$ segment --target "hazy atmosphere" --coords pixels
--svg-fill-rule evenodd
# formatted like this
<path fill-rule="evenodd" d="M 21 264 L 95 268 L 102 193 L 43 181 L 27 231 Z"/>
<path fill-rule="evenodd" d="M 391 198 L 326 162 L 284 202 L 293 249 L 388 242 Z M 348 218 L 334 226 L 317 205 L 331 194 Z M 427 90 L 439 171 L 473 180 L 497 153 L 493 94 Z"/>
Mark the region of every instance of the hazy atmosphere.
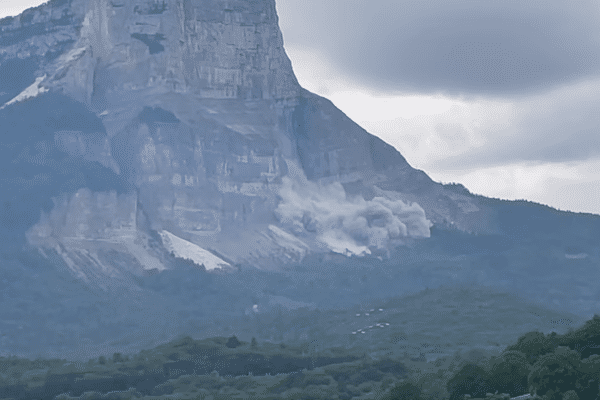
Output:
<path fill-rule="evenodd" d="M 588 0 L 573 3 L 411 0 L 53 0 L 49 3 L 0 0 L 0 399 L 51 400 L 164 399 L 465 400 L 600 400 L 600 140 L 597 133 L 600 80 L 600 7 Z"/>
<path fill-rule="evenodd" d="M 407 1 L 379 0 L 368 2 L 354 0 L 304 1 L 279 0 L 277 4 L 286 48 L 301 84 L 310 90 L 327 97 L 364 128 L 396 147 L 414 167 L 422 169 L 438 181 L 464 183 L 471 191 L 489 196 L 513 199 L 524 198 L 567 210 L 600 213 L 600 150 L 598 106 L 599 101 L 600 7 L 597 2 L 585 1 L 574 3 L 531 1 L 480 2 L 476 1 Z"/>
<path fill-rule="evenodd" d="M 572 3 L 532 1 L 526 3 L 515 1 L 496 3 L 472 1 L 410 1 L 376 0 L 368 2 L 357 0 L 302 1 L 278 0 L 277 7 L 287 52 L 302 86 L 331 100 L 352 119 L 399 150 L 412 166 L 423 170 L 438 182 L 461 182 L 474 193 L 509 199 L 527 199 L 570 211 L 600 213 L 600 137 L 597 132 L 600 120 L 597 110 L 600 99 L 600 6 L 591 0 Z M 14 15 L 42 1 L 0 0 L 0 16 Z"/>

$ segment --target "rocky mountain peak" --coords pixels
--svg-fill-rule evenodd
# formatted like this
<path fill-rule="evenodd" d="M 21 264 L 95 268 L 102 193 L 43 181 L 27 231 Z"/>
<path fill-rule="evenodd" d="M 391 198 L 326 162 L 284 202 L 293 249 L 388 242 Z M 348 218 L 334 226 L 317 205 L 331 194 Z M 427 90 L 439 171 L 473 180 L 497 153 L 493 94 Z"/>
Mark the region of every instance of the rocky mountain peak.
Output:
<path fill-rule="evenodd" d="M 358 126 L 330 101 L 300 88 L 284 50 L 273 0 L 53 0 L 0 23 L 0 353 L 73 359 L 146 349 L 183 333 L 198 337 L 239 335 L 271 324 L 261 317 L 284 310 L 349 307 L 448 283 L 500 285 L 540 301 L 584 313 L 597 310 L 596 274 L 599 257 L 600 217 L 562 212 L 530 202 L 510 202 L 473 195 L 461 185 L 441 185 L 410 165 L 398 151 Z M 300 341 L 322 340 L 324 331 L 295 324 L 291 335 Z M 284 341 L 286 333 L 255 332 L 258 339 Z"/>
<path fill-rule="evenodd" d="M 40 87 L 60 89 L 72 97 L 97 107 L 109 106 L 111 96 L 138 91 L 142 89 L 190 94 L 199 98 L 224 99 L 264 99 L 297 97 L 300 89 L 284 50 L 274 0 L 249 1 L 119 0 L 84 0 L 58 1 L 54 0 L 38 8 L 29 22 L 33 24 L 49 15 L 70 16 L 78 33 L 74 45 L 49 67 L 47 79 L 39 83 Z M 25 28 L 27 18 L 19 20 Z"/>
<path fill-rule="evenodd" d="M 0 73 L 3 77 L 0 119 L 15 127 L 11 145 L 28 156 L 12 156 L 15 175 L 29 184 L 31 195 L 22 202 L 23 185 L 6 195 L 5 204 L 13 204 L 29 217 L 18 219 L 27 244 L 56 255 L 82 280 L 90 279 L 97 270 L 116 278 L 124 269 L 115 260 L 114 252 L 127 261 L 128 272 L 168 269 L 172 257 L 187 258 L 200 265 L 225 266 L 248 263 L 266 268 L 297 262 L 313 252 L 332 252 L 348 255 L 387 254 L 391 248 L 412 239 L 428 237 L 431 222 L 452 220 L 457 226 L 493 229 L 482 210 L 467 194 L 451 193 L 450 208 L 442 208 L 438 198 L 444 190 L 410 165 L 395 149 L 363 130 L 327 100 L 300 88 L 283 46 L 274 0 L 53 0 L 18 16 L 0 21 Z M 4 232 L 14 234 L 14 228 L 7 225 Z"/>

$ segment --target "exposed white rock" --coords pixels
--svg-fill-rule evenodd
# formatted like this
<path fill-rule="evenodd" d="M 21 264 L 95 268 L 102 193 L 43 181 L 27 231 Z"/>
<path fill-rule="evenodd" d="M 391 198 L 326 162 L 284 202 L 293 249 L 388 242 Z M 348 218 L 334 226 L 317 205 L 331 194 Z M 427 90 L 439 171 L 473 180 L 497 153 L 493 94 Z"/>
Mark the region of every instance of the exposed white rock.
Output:
<path fill-rule="evenodd" d="M 275 306 L 277 305 L 291 310 L 303 308 L 307 308 L 311 310 L 316 308 L 316 305 L 313 303 L 308 303 L 300 301 L 296 301 L 286 297 L 274 295 L 269 295 L 269 306 Z"/>
<path fill-rule="evenodd" d="M 588 254 L 584 253 L 580 253 L 574 254 L 565 253 L 565 258 L 570 259 L 584 259 L 588 257 Z"/>
<path fill-rule="evenodd" d="M 111 200 L 108 208 L 97 207 L 92 194 L 73 200 L 71 205 L 59 204 L 46 222 L 41 221 L 30 233 L 33 242 L 42 247 L 71 240 L 104 242 L 140 263 L 143 269 L 165 269 L 155 253 L 134 241 L 148 229 L 184 232 L 191 241 L 163 234 L 163 241 L 190 260 L 214 270 L 223 261 L 203 249 L 210 248 L 232 261 L 276 268 L 302 260 L 311 253 L 332 251 L 349 256 L 384 252 L 408 237 L 428 238 L 430 223 L 419 203 L 377 193 L 377 187 L 366 187 L 378 196 L 348 195 L 342 184 L 385 182 L 409 181 L 413 170 L 392 147 L 376 140 L 327 101 L 300 88 L 284 49 L 274 0 L 247 1 L 235 0 L 155 2 L 151 0 L 112 2 L 108 0 L 73 0 L 63 7 L 41 6 L 34 19 L 42 21 L 49 12 L 56 19 L 66 14 L 70 20 L 54 33 L 44 29 L 32 39 L 36 55 L 48 53 L 48 43 L 70 42 L 37 69 L 48 76 L 23 91 L 19 99 L 37 95 L 45 90 L 70 97 L 85 104 L 99 120 L 102 140 L 92 143 L 86 138 L 91 135 L 68 128 L 55 134 L 55 145 L 73 157 L 103 164 L 133 185 L 127 196 L 135 199 L 123 208 Z M 396 174 L 374 164 L 383 161 L 402 170 L 401 180 Z M 2 29 L 12 34 L 28 27 L 15 23 Z M 18 47 L 2 50 L 11 58 L 16 58 Z M 135 223 L 137 210 L 146 220 L 144 225 Z M 114 228 L 127 222 L 126 234 Z M 299 118 L 304 122 L 301 127 L 294 121 Z"/>
<path fill-rule="evenodd" d="M 269 235 L 275 242 L 278 246 L 286 251 L 291 256 L 299 260 L 305 257 L 308 252 L 309 252 L 309 248 L 304 242 L 293 235 L 279 228 L 274 225 L 269 225 L 268 229 L 269 231 Z"/>
<path fill-rule="evenodd" d="M 148 270 L 153 270 L 162 271 L 167 268 L 161 263 L 159 259 L 150 252 L 137 238 L 131 237 L 126 237 L 122 238 L 120 242 L 126 247 L 128 253 L 135 257 L 143 269 Z"/>
<path fill-rule="evenodd" d="M 4 109 L 6 107 L 15 103 L 24 101 L 28 99 L 36 97 L 41 94 L 48 92 L 50 90 L 40 85 L 46 78 L 46 74 L 45 76 L 36 78 L 35 82 L 27 88 L 14 98 L 2 106 L 0 110 Z"/>
<path fill-rule="evenodd" d="M 160 233 L 163 243 L 166 249 L 171 252 L 177 257 L 190 260 L 199 266 L 203 266 L 208 271 L 218 269 L 222 269 L 227 267 L 231 267 L 231 265 L 208 251 L 195 244 L 181 238 L 167 231 L 162 230 Z"/>
<path fill-rule="evenodd" d="M 341 183 L 388 179 L 375 164 L 373 151 L 389 152 L 392 148 L 376 141 L 326 100 L 302 90 L 294 75 L 290 61 L 285 53 L 274 0 L 250 2 L 217 0 L 208 2 L 198 0 L 166 2 L 162 5 L 152 1 L 114 2 L 107 0 L 73 0 L 63 7 L 49 4 L 36 11 L 34 21 L 68 15 L 72 20 L 58 33 L 46 31 L 32 39 L 53 44 L 63 37 L 71 39 L 58 58 L 41 69 L 48 74 L 47 87 L 83 101 L 100 115 L 113 146 L 118 136 L 135 139 L 127 143 L 131 156 L 119 160 L 115 171 L 132 170 L 135 176 L 130 177 L 142 194 L 140 201 L 150 219 L 160 226 L 176 225 L 182 230 L 193 235 L 215 234 L 216 229 L 204 229 L 202 225 L 239 227 L 263 232 L 282 248 L 274 251 L 291 260 L 296 260 L 315 250 L 330 250 L 349 255 L 365 255 L 376 249 L 391 247 L 402 237 L 429 237 L 429 224 L 422 207 L 387 197 L 367 200 L 360 204 L 339 197 Z M 286 215 L 293 225 L 277 224 L 278 232 L 265 226 L 274 209 L 280 179 L 286 175 L 294 180 L 323 182 L 309 204 L 300 204 L 300 211 L 313 212 L 313 224 L 319 231 L 295 237 L 297 227 L 303 229 L 302 216 Z M 144 106 L 168 109 L 177 123 L 136 122 Z M 298 126 L 291 120 L 298 117 L 305 121 L 308 148 L 300 149 Z M 403 174 L 412 174 L 412 170 L 397 153 L 397 161 L 378 159 L 402 168 Z M 205 223 L 203 215 L 216 210 L 216 220 Z M 299 207 L 284 200 L 280 212 Z M 318 210 L 333 199 L 334 209 Z M 15 18 L 9 30 L 23 28 Z M 45 54 L 48 46 L 40 44 L 38 53 Z M 273 250 L 257 249 L 268 257 Z M 178 141 L 190 137 L 189 144 Z M 184 208 L 198 212 L 179 212 Z M 256 221 L 264 224 L 256 229 Z M 221 244 L 228 238 L 219 237 Z"/>

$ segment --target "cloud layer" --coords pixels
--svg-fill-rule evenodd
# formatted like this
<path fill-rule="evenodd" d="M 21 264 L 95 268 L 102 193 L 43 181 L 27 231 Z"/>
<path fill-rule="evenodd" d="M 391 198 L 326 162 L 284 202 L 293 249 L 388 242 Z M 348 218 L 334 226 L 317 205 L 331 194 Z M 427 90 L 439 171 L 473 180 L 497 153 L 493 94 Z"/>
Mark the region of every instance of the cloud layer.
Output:
<path fill-rule="evenodd" d="M 300 236 L 314 234 L 319 242 L 336 253 L 360 255 L 371 254 L 372 249 L 386 250 L 392 245 L 401 243 L 401 239 L 407 237 L 429 237 L 431 224 L 426 218 L 424 210 L 415 202 L 409 205 L 398 200 L 394 202 L 378 196 L 367 202 L 363 197 L 348 198 L 342 185 L 338 183 L 323 185 L 307 181 L 301 184 L 285 176 L 279 195 L 283 199 L 274 212 L 284 228 Z"/>
<path fill-rule="evenodd" d="M 473 192 L 493 197 L 508 199 L 527 199 L 570 211 L 600 213 L 600 137 L 599 133 L 600 119 L 596 110 L 600 107 L 600 79 L 572 84 L 551 90 L 544 94 L 508 101 L 481 99 L 475 101 L 437 96 L 382 97 L 364 92 L 335 92 L 330 95 L 332 101 L 363 127 L 398 149 L 414 167 L 425 170 L 433 180 L 445 182 L 460 182 Z"/>
<path fill-rule="evenodd" d="M 514 0 L 498 2 L 485 2 L 473 0 L 434 0 L 430 1 L 410 0 L 376 0 L 367 2 L 359 0 L 302 1 L 278 0 L 278 10 L 286 46 L 311 48 L 329 56 L 332 63 L 351 74 L 359 83 L 389 93 L 393 92 L 476 96 L 481 95 L 495 97 L 519 96 L 597 75 L 600 70 L 600 15 L 598 3 L 591 0 L 583 0 L 576 3 L 537 0 L 525 2 Z"/>
<path fill-rule="evenodd" d="M 477 168 L 454 171 L 443 171 L 429 173 L 432 179 L 443 182 L 460 182 L 475 193 L 482 193 L 487 196 L 506 199 L 525 199 L 554 207 L 563 210 L 600 214 L 600 181 L 599 177 L 600 165 L 600 160 L 589 160 L 581 162 L 570 163 L 510 164 L 488 168 Z"/>
<path fill-rule="evenodd" d="M 484 99 L 477 101 L 438 97 L 409 97 L 385 98 L 365 95 L 338 93 L 331 94 L 332 100 L 361 125 L 398 149 L 414 166 L 428 170 L 445 171 L 487 167 L 519 163 L 567 163 L 600 158 L 600 115 L 596 112 L 600 105 L 600 79 L 561 87 L 538 96 L 531 96 L 513 101 L 495 101 Z M 416 114 L 405 108 L 422 101 L 422 110 Z M 378 110 L 388 110 L 386 115 L 376 115 Z M 374 114 L 368 112 L 370 108 L 376 110 Z"/>

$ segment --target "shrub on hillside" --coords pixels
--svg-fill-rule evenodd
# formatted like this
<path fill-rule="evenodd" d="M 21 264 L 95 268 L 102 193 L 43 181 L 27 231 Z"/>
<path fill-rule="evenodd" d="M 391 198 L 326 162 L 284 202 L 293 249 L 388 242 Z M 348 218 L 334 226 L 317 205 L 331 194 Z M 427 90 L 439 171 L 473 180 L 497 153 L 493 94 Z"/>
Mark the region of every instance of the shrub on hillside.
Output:
<path fill-rule="evenodd" d="M 391 390 L 386 400 L 421 400 L 421 388 L 412 382 L 405 381 L 395 385 Z"/>
<path fill-rule="evenodd" d="M 116 353 L 116 351 L 113 355 L 113 362 L 116 363 L 124 362 L 125 360 L 121 353 Z"/>
<path fill-rule="evenodd" d="M 447 389 L 450 394 L 450 400 L 463 400 L 465 394 L 469 394 L 473 397 L 484 397 L 490 390 L 488 382 L 488 373 L 481 367 L 475 364 L 470 363 L 463 366 L 447 383 Z"/>
<path fill-rule="evenodd" d="M 350 376 L 347 382 L 348 383 L 355 386 L 358 386 L 363 383 L 371 381 L 379 381 L 383 378 L 384 374 L 377 369 L 371 366 L 366 366 L 358 372 Z"/>
<path fill-rule="evenodd" d="M 505 351 L 518 351 L 524 354 L 529 364 L 532 365 L 537 361 L 539 357 L 545 354 L 551 353 L 554 349 L 553 341 L 540 332 L 534 331 L 533 332 L 529 332 L 519 337 L 517 344 L 507 347 Z"/>
<path fill-rule="evenodd" d="M 235 348 L 241 345 L 242 343 L 238 340 L 236 336 L 234 335 L 228 339 L 225 345 L 229 348 Z"/>
<path fill-rule="evenodd" d="M 572 390 L 565 392 L 563 395 L 562 400 L 580 400 L 580 398 L 574 390 Z"/>
<path fill-rule="evenodd" d="M 581 360 L 578 378 L 576 385 L 578 388 L 578 394 L 581 399 L 595 399 L 599 397 L 600 393 L 600 355 L 592 355 L 591 357 Z"/>
<path fill-rule="evenodd" d="M 592 319 L 587 321 L 584 326 L 576 330 L 563 335 L 560 341 L 560 345 L 568 347 L 579 352 L 582 358 L 589 358 L 591 355 L 600 354 L 600 316 L 595 315 Z"/>
<path fill-rule="evenodd" d="M 390 373 L 396 375 L 406 375 L 406 367 L 402 362 L 388 358 L 384 358 L 373 362 L 372 366 L 378 370 L 384 373 Z"/>
<path fill-rule="evenodd" d="M 500 393 L 507 393 L 513 396 L 517 396 L 527 392 L 527 381 L 530 371 L 530 367 L 524 354 L 518 351 L 504 351 L 495 364 L 491 367 L 488 380 L 490 386 L 493 392 L 497 391 Z"/>
<path fill-rule="evenodd" d="M 532 367 L 528 379 L 528 385 L 530 390 L 541 396 L 545 396 L 550 400 L 562 400 L 562 395 L 569 390 L 577 390 L 577 385 L 578 375 L 581 368 L 580 354 L 578 352 L 565 347 L 559 347 L 554 352 L 541 356 Z"/>
<path fill-rule="evenodd" d="M 272 393 L 280 394 L 284 392 L 293 388 L 301 388 L 303 389 L 310 385 L 328 385 L 332 382 L 332 377 L 328 376 L 316 376 L 311 374 L 307 374 L 303 372 L 295 372 L 290 374 L 277 385 L 270 389 Z"/>

